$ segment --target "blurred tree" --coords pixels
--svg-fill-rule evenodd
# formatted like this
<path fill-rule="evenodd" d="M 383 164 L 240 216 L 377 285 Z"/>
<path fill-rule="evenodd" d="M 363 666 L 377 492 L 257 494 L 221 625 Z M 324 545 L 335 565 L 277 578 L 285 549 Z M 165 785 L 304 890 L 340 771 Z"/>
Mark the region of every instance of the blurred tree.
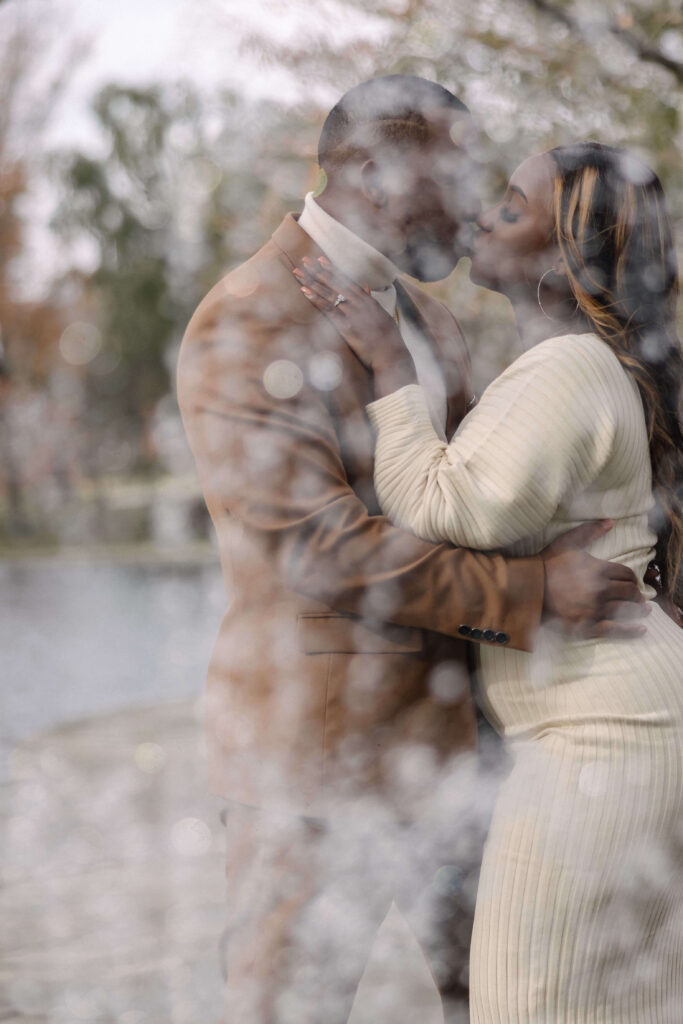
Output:
<path fill-rule="evenodd" d="M 680 75 L 683 15 L 674 0 L 615 0 L 598 8 L 588 0 L 383 0 L 321 0 L 312 19 L 308 0 L 291 0 L 286 27 L 264 17 L 248 31 L 249 10 L 234 3 L 225 24 L 231 44 L 240 34 L 255 60 L 254 74 L 262 86 L 272 68 L 292 79 L 299 102 L 252 101 L 233 91 L 202 95 L 183 83 L 136 88 L 110 84 L 93 101 L 98 140 L 88 152 L 49 153 L 46 162 L 60 198 L 54 221 L 62 264 L 53 292 L 33 305 L 18 292 L 23 222 L 33 166 L 29 158 L 50 103 L 32 103 L 22 83 L 35 47 L 35 28 L 22 44 L 0 51 L 0 151 L 4 204 L 0 208 L 0 317 L 10 373 L 50 392 L 75 423 L 87 457 L 86 474 L 123 473 L 154 464 L 158 418 L 176 415 L 171 393 L 175 350 L 193 307 L 226 267 L 247 258 L 266 239 L 286 210 L 300 208 L 301 197 L 314 184 L 316 138 L 325 112 L 345 89 L 370 76 L 404 70 L 439 80 L 462 97 L 480 119 L 488 140 L 489 194 L 494 195 L 513 166 L 530 151 L 587 135 L 634 148 L 661 172 L 675 216 L 683 212 L 680 172 Z M 476 384 L 480 389 L 514 356 L 516 342 L 506 301 L 469 284 L 466 261 L 437 291 L 455 307 L 471 342 Z M 28 125 L 32 148 L 5 145 L 20 124 Z M 0 0 L 0 14 L 33 6 L 33 0 Z M 226 0 L 214 0 L 219 19 L 225 18 Z"/>
<path fill-rule="evenodd" d="M 506 164 L 514 163 L 538 145 L 593 135 L 605 141 L 640 147 L 657 156 L 659 169 L 678 186 L 676 148 L 680 143 L 680 84 L 683 73 L 683 14 L 678 0 L 638 0 L 633 4 L 619 1 L 596 5 L 588 0 L 487 0 L 475 5 L 466 0 L 327 0 L 325 15 L 309 31 L 304 20 L 300 31 L 282 42 L 269 33 L 267 25 L 258 31 L 244 27 L 244 44 L 262 63 L 286 67 L 308 97 L 321 97 L 323 85 L 338 95 L 351 85 L 373 75 L 400 72 L 420 74 L 450 86 L 480 117 Z M 321 20 L 327 30 L 320 34 Z"/>
<path fill-rule="evenodd" d="M 207 118 L 221 127 L 210 142 L 211 166 L 217 171 L 217 182 L 204 209 L 203 226 L 206 250 L 200 278 L 204 290 L 212 285 L 227 267 L 250 257 L 277 225 L 288 210 L 299 209 L 303 191 L 312 185 L 314 175 L 317 132 L 319 125 L 318 111 L 309 106 L 288 108 L 274 102 L 247 103 L 232 93 L 224 93 L 207 104 Z"/>
<path fill-rule="evenodd" d="M 648 5 L 638 11 L 639 29 L 634 31 L 634 15 L 623 9 L 618 13 L 603 12 L 597 22 L 593 18 L 590 23 L 593 27 L 597 24 L 599 35 L 608 32 L 621 40 L 636 53 L 639 58 L 659 65 L 671 72 L 683 84 L 683 61 L 667 53 L 665 49 L 649 38 L 650 32 L 657 36 L 661 35 L 663 26 L 681 26 L 681 15 L 679 10 L 676 16 L 672 18 L 672 12 L 659 8 L 655 5 Z M 587 24 L 573 10 L 573 5 L 565 3 L 554 3 L 549 0 L 530 0 L 539 11 L 551 16 L 561 23 L 569 27 L 575 35 L 585 37 Z"/>
<path fill-rule="evenodd" d="M 75 152 L 63 155 L 56 164 L 63 192 L 53 225 L 68 242 L 89 241 L 94 257 L 95 270 L 82 276 L 82 286 L 89 295 L 95 320 L 92 346 L 85 354 L 87 396 L 86 413 L 94 437 L 100 443 L 107 432 L 110 448 L 114 440 L 130 449 L 133 462 L 141 462 L 145 425 L 156 402 L 169 390 L 169 375 L 163 356 L 182 313 L 182 297 L 173 290 L 174 242 L 173 132 L 188 133 L 191 148 L 197 132 L 198 102 L 189 90 L 136 89 L 110 86 L 100 92 L 92 105 L 106 150 L 102 158 Z"/>
<path fill-rule="evenodd" d="M 72 45 L 48 62 L 45 57 L 54 41 L 54 23 L 45 16 L 38 27 L 32 23 L 28 6 L 8 0 L 2 4 L 0 31 L 0 499 L 0 524 L 11 535 L 29 532 L 34 524 L 24 496 L 32 473 L 23 441 L 25 433 L 21 427 L 26 409 L 47 384 L 54 367 L 58 341 L 63 325 L 61 303 L 50 293 L 38 300 L 30 297 L 21 263 L 25 238 L 25 210 L 41 168 L 36 145 L 82 53 L 82 47 Z"/>
<path fill-rule="evenodd" d="M 268 103 L 249 105 L 233 93 L 221 93 L 201 103 L 193 89 L 182 84 L 139 89 L 109 85 L 98 94 L 93 106 L 105 152 L 99 156 L 70 151 L 54 161 L 62 196 L 52 224 L 57 232 L 72 247 L 89 243 L 94 269 L 81 275 L 81 284 L 92 305 L 91 320 L 99 335 L 85 367 L 87 420 L 96 445 L 90 471 L 100 468 L 143 468 L 154 454 L 147 445 L 149 423 L 157 403 L 171 388 L 169 368 L 174 365 L 174 352 L 195 304 L 227 266 L 249 256 L 292 193 L 297 199 L 311 154 L 298 152 L 297 120 Z M 112 445 L 125 454 L 112 461 Z"/>
<path fill-rule="evenodd" d="M 484 203 L 496 196 L 513 167 L 532 152 L 585 137 L 629 147 L 654 166 L 662 178 L 675 221 L 683 219 L 683 185 L 680 174 L 682 131 L 680 82 L 683 63 L 683 14 L 678 0 L 613 0 L 597 5 L 591 0 L 438 0 L 320 0 L 315 21 L 306 18 L 306 4 L 294 3 L 288 8 L 298 27 L 286 35 L 273 32 L 266 18 L 255 30 L 246 13 L 241 26 L 231 17 L 230 35 L 241 30 L 243 46 L 264 67 L 286 72 L 306 101 L 309 112 L 318 111 L 317 128 L 330 104 L 353 84 L 378 74 L 413 73 L 439 81 L 456 93 L 473 110 L 484 130 L 483 154 L 488 168 Z M 466 260 L 446 282 L 434 289 L 456 308 L 471 345 L 476 386 L 480 389 L 516 354 L 516 337 L 505 300 L 469 285 Z"/>

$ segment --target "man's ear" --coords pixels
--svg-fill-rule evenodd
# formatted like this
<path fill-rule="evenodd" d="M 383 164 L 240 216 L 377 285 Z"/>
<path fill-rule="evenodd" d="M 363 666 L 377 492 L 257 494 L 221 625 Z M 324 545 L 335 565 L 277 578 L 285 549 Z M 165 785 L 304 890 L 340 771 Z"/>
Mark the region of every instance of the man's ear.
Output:
<path fill-rule="evenodd" d="M 312 189 L 314 198 L 316 198 L 323 193 L 327 185 L 327 175 L 325 170 L 319 166 Z"/>
<path fill-rule="evenodd" d="M 372 204 L 378 208 L 386 206 L 387 198 L 381 179 L 380 169 L 374 160 L 368 159 L 362 165 L 360 171 L 360 178 L 361 190 L 363 194 Z"/>

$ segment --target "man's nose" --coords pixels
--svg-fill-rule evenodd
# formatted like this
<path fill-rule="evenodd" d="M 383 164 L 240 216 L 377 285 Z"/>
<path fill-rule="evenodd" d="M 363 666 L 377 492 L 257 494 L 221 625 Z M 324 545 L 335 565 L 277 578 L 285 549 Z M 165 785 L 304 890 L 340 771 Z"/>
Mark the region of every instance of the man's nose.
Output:
<path fill-rule="evenodd" d="M 459 208 L 458 214 L 461 221 L 472 223 L 476 222 L 481 214 L 482 208 L 481 201 L 474 182 L 470 178 L 466 178 L 460 181 L 457 193 L 457 204 Z"/>
<path fill-rule="evenodd" d="M 478 224 L 482 213 L 482 208 L 480 199 L 475 194 L 470 197 L 470 201 L 467 210 L 466 220 Z"/>
<path fill-rule="evenodd" d="M 476 224 L 481 213 L 481 204 L 478 198 L 472 194 L 469 195 L 461 191 L 458 195 L 453 194 L 445 198 L 443 206 L 445 211 L 447 211 L 454 220 L 461 224 Z"/>

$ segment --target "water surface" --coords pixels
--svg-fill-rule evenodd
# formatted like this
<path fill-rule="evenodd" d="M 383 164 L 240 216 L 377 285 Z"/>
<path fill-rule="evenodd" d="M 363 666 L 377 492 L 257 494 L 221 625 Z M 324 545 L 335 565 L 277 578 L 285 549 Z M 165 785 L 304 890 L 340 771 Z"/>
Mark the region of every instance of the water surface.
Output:
<path fill-rule="evenodd" d="M 211 650 L 227 600 L 218 564 L 173 565 L 105 562 L 70 562 L 60 558 L 0 562 L 0 744 L 5 751 L 19 740 L 58 724 L 137 704 L 143 705 L 201 695 Z"/>

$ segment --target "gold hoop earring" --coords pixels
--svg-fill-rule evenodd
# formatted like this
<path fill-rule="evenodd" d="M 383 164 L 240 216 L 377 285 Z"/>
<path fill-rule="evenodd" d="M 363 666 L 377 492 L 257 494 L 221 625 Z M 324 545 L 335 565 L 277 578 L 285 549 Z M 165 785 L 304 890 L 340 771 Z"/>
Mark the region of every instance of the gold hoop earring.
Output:
<path fill-rule="evenodd" d="M 557 318 L 553 317 L 546 312 L 541 301 L 541 288 L 544 278 L 551 273 L 558 273 L 552 266 L 542 274 L 539 280 L 537 288 L 537 302 L 541 311 L 546 318 L 552 322 L 558 322 Z M 579 311 L 579 303 L 575 298 L 575 309 L 570 316 L 575 316 Z"/>
<path fill-rule="evenodd" d="M 554 268 L 551 267 L 542 274 L 539 280 L 537 288 L 537 301 L 540 309 L 544 316 L 550 321 L 555 322 L 557 319 L 549 315 L 544 308 L 541 301 L 541 288 L 544 278 L 550 273 L 554 272 Z"/>

